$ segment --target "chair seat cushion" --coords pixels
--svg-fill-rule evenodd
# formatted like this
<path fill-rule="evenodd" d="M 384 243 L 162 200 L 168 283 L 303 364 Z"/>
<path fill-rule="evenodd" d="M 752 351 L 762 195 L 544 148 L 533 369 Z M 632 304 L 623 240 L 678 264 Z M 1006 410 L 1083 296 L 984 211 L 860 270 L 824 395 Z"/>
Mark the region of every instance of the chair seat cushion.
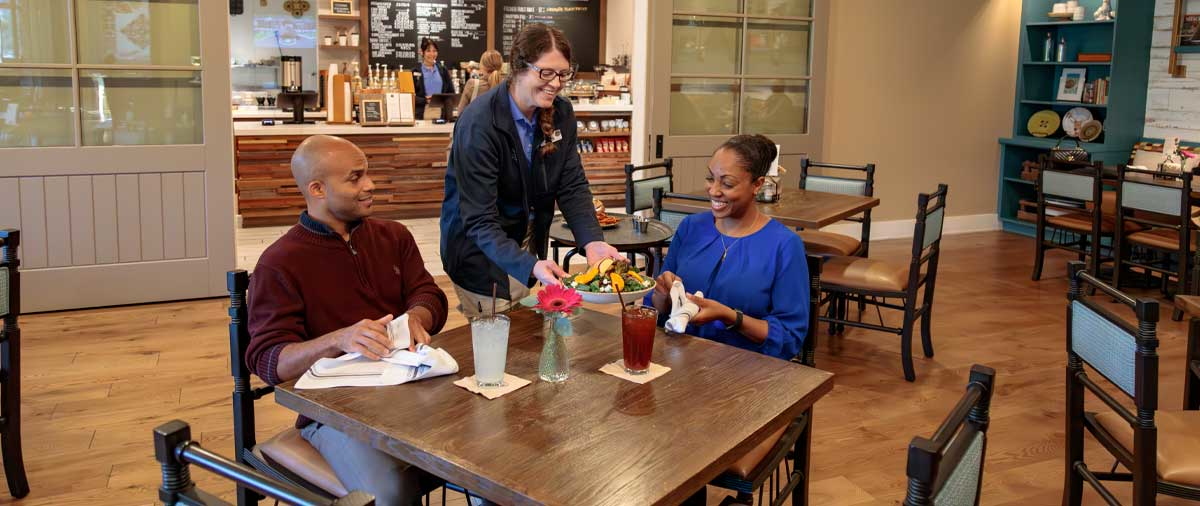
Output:
<path fill-rule="evenodd" d="M 1200 411 L 1155 411 L 1155 423 L 1157 430 L 1157 473 L 1162 481 L 1191 486 L 1200 486 Z M 1133 447 L 1134 432 L 1131 426 L 1115 412 L 1107 411 L 1095 416 L 1097 423 L 1126 449 L 1132 451 Z"/>
<path fill-rule="evenodd" d="M 1177 231 L 1170 229 L 1156 228 L 1150 230 L 1137 232 L 1126 236 L 1127 240 L 1135 244 L 1166 250 L 1178 250 L 1179 246 L 1179 235 Z M 1194 239 L 1192 239 L 1189 250 L 1195 251 L 1196 248 Z"/>
<path fill-rule="evenodd" d="M 737 476 L 742 479 L 749 479 L 750 474 L 768 455 L 783 436 L 788 426 L 785 425 L 739 459 L 729 467 L 728 472 Z"/>
<path fill-rule="evenodd" d="M 854 254 L 860 246 L 860 240 L 846 235 L 816 230 L 804 230 L 798 232 L 804 244 L 806 253 L 818 255 L 832 255 L 849 256 Z"/>
<path fill-rule="evenodd" d="M 834 256 L 827 258 L 822 267 L 821 278 L 821 284 L 864 290 L 900 292 L 905 291 L 907 287 L 909 274 L 907 265 L 901 265 L 888 262 L 858 257 Z"/>
<path fill-rule="evenodd" d="M 283 431 L 265 442 L 258 444 L 255 448 L 275 463 L 301 478 L 336 497 L 345 496 L 348 492 L 322 455 L 306 440 L 301 435 L 300 430 L 293 427 Z"/>

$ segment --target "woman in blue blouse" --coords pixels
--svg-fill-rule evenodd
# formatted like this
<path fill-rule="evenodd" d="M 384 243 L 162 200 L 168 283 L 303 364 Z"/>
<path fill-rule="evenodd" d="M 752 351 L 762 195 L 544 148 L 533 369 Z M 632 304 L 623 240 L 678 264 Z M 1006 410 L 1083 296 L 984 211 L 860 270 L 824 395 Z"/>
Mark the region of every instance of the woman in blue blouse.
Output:
<path fill-rule="evenodd" d="M 790 359 L 799 353 L 807 331 L 809 302 L 808 272 L 803 242 L 795 232 L 758 211 L 755 196 L 777 152 L 775 144 L 763 135 L 739 135 L 728 140 L 715 151 L 708 165 L 707 190 L 711 200 L 711 211 L 688 216 L 678 227 L 654 290 L 647 299 L 664 315 L 670 312 L 670 288 L 676 279 L 681 280 L 688 293 L 703 292 L 703 299 L 688 295 L 700 308 L 686 330 L 689 334 L 784 359 Z"/>
<path fill-rule="evenodd" d="M 437 61 L 439 55 L 437 42 L 429 38 L 424 38 L 420 44 L 421 60 L 414 72 L 414 84 L 416 100 L 415 114 L 417 119 L 424 119 L 424 113 L 427 103 L 432 95 L 440 93 L 447 94 L 454 94 L 454 89 L 452 80 L 446 68 Z"/>

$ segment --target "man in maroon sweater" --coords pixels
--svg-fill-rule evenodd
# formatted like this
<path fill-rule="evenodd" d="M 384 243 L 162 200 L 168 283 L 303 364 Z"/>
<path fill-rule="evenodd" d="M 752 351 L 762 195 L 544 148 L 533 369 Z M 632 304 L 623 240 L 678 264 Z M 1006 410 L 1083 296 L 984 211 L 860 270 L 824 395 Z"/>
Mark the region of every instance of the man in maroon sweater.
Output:
<path fill-rule="evenodd" d="M 272 385 L 298 378 L 318 359 L 357 351 L 375 360 L 391 350 L 386 325 L 393 318 L 408 313 L 410 334 L 414 343 L 428 343 L 447 321 L 447 298 L 426 270 L 412 235 L 406 227 L 393 221 L 371 219 L 373 183 L 367 173 L 367 158 L 355 145 L 341 138 L 314 135 L 303 142 L 292 157 L 291 170 L 308 205 L 299 222 L 265 251 L 254 270 L 249 291 L 249 330 L 252 337 L 245 357 L 248 365 L 261 379 Z M 348 490 L 360 490 L 373 494 L 377 505 L 407 505 L 416 503 L 425 491 L 437 486 L 436 480 L 425 472 L 328 427 L 301 417 L 297 424 L 305 438 L 323 455 Z"/>

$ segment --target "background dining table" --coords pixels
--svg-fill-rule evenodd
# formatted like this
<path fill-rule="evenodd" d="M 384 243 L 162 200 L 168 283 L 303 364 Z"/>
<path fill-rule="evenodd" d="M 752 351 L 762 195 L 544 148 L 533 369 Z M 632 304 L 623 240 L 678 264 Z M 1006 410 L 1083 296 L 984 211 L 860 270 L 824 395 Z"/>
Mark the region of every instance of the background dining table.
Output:
<path fill-rule="evenodd" d="M 778 201 L 770 203 L 757 203 L 759 211 L 788 226 L 810 229 L 817 229 L 837 222 L 879 205 L 880 201 L 877 197 L 871 197 L 795 189 L 788 189 L 781 192 Z M 663 210 L 692 214 L 712 210 L 708 195 L 702 192 L 684 194 L 694 197 L 701 197 L 697 200 L 665 197 L 662 201 Z"/>
<path fill-rule="evenodd" d="M 621 359 L 621 320 L 615 316 L 587 309 L 573 318 L 573 335 L 567 337 L 571 376 L 561 384 L 537 380 L 538 361 L 543 341 L 543 317 L 526 308 L 512 312 L 506 372 L 534 382 L 491 401 L 451 383 L 474 374 L 469 325 L 434 335 L 433 345 L 449 352 L 459 362 L 458 374 L 387 387 L 296 390 L 292 381 L 276 388 L 276 402 L 500 504 L 608 505 L 625 504 L 678 504 L 729 467 L 733 462 L 801 414 L 832 388 L 833 374 L 705 339 L 657 332 L 652 360 L 672 370 L 643 385 L 598 372 L 602 365 Z"/>

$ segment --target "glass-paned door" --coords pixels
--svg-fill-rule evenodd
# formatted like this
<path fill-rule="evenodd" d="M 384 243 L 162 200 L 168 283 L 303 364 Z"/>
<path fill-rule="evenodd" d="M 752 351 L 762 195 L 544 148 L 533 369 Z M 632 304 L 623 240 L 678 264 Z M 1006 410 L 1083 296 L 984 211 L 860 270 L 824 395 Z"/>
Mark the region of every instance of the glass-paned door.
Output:
<path fill-rule="evenodd" d="M 227 6 L 205 0 L 0 0 L 0 158 L 0 227 L 22 228 L 21 256 L 27 282 L 23 284 L 24 309 L 32 311 L 132 303 L 220 295 L 223 291 L 223 272 L 233 266 L 232 149 L 229 89 Z"/>
<path fill-rule="evenodd" d="M 648 159 L 675 158 L 680 180 L 675 185 L 686 190 L 701 187 L 702 172 L 713 149 L 729 137 L 739 134 L 765 134 L 781 145 L 785 158 L 812 155 L 820 148 L 825 53 L 828 0 L 671 0 L 649 4 L 650 46 L 650 137 Z"/>

